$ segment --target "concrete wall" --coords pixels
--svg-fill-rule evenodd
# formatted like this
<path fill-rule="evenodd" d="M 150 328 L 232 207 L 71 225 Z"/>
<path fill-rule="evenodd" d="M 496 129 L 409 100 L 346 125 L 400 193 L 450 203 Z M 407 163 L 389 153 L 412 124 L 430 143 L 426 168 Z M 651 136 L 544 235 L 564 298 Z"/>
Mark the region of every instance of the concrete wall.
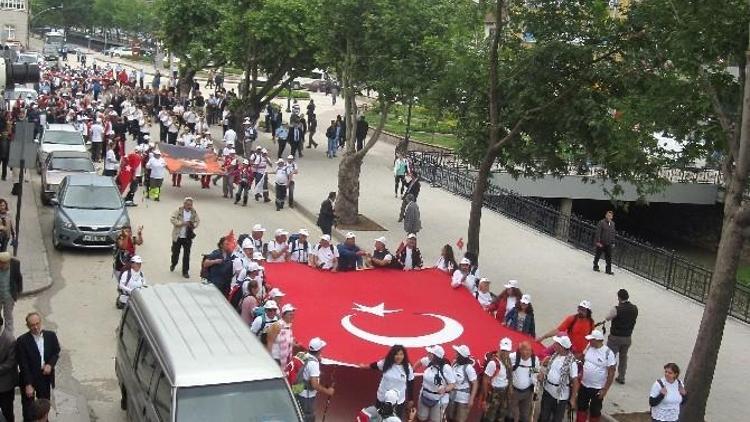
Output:
<path fill-rule="evenodd" d="M 20 42 L 25 45 L 26 44 L 28 29 L 28 17 L 26 9 L 22 11 L 16 10 L 0 9 L 0 41 L 6 41 L 7 33 L 5 29 L 6 25 L 10 25 L 15 27 L 15 40 Z"/>

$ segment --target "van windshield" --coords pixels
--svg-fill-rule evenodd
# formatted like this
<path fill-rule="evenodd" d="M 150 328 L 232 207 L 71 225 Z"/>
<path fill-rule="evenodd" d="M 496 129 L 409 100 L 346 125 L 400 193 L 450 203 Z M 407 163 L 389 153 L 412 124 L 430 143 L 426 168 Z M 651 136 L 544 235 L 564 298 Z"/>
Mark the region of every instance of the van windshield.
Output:
<path fill-rule="evenodd" d="M 222 385 L 178 388 L 177 393 L 177 422 L 184 422 L 226 421 L 249 422 L 281 422 L 300 421 L 293 398 L 283 379 L 274 379 Z"/>

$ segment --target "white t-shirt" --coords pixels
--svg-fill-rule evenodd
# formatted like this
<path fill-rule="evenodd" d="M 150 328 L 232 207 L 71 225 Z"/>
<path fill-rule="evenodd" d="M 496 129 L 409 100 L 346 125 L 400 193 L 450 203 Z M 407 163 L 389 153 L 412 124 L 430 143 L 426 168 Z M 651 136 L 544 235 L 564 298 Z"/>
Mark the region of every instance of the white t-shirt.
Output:
<path fill-rule="evenodd" d="M 146 168 L 151 169 L 150 178 L 153 179 L 164 179 L 167 173 L 166 168 L 166 161 L 162 158 L 151 157 L 147 163 Z"/>
<path fill-rule="evenodd" d="M 477 299 L 480 304 L 485 311 L 492 303 L 493 301 L 493 297 L 491 293 L 492 292 L 483 292 L 479 291 L 475 294 L 477 295 Z"/>
<path fill-rule="evenodd" d="M 289 174 L 288 174 L 286 166 L 282 165 L 283 166 L 278 167 L 276 171 L 276 175 L 275 182 L 276 184 L 285 186 L 288 184 L 289 180 Z"/>
<path fill-rule="evenodd" d="M 304 245 L 300 239 L 294 241 L 291 245 L 290 250 L 291 254 L 290 257 L 291 261 L 295 262 L 308 263 L 308 255 L 310 250 L 312 247 L 308 240 Z"/>
<path fill-rule="evenodd" d="M 225 133 L 223 139 L 226 144 L 234 144 L 236 140 L 237 136 L 236 132 L 232 129 L 230 127 Z"/>
<path fill-rule="evenodd" d="M 118 166 L 119 163 L 114 152 L 114 150 L 110 149 L 108 149 L 106 153 L 104 167 L 105 170 L 116 170 Z"/>
<path fill-rule="evenodd" d="M 680 405 L 682 402 L 682 397 L 679 392 L 680 382 L 676 380 L 676 381 L 670 384 L 665 378 L 661 378 L 660 380 L 666 389 L 667 392 L 663 399 L 658 405 L 651 408 L 651 417 L 656 420 L 668 422 L 679 421 Z M 653 383 L 650 392 L 650 397 L 656 397 L 660 394 L 661 386 L 658 381 Z"/>
<path fill-rule="evenodd" d="M 192 215 L 192 211 L 185 209 L 183 209 L 182 218 L 184 224 L 181 227 L 179 235 L 179 238 L 186 238 L 187 234 L 187 224 L 191 219 Z"/>
<path fill-rule="evenodd" d="M 122 303 L 127 303 L 132 292 L 137 289 L 146 286 L 146 279 L 141 271 L 136 272 L 131 270 L 121 272 L 119 283 L 119 288 L 121 292 L 118 299 Z"/>
<path fill-rule="evenodd" d="M 470 274 L 466 275 L 466 279 L 460 269 L 454 271 L 452 278 L 451 285 L 453 288 L 457 288 L 463 285 L 467 289 L 473 294 L 475 292 L 475 288 L 474 281 L 475 277 Z"/>
<path fill-rule="evenodd" d="M 277 258 L 273 258 L 271 251 L 279 253 L 289 249 L 289 244 L 286 242 L 278 242 L 273 240 L 268 243 L 268 251 L 267 262 L 271 263 L 275 263 L 286 262 L 286 255 L 282 254 Z"/>
<path fill-rule="evenodd" d="M 595 389 L 603 389 L 606 383 L 608 372 L 608 368 L 616 365 L 615 355 L 608 347 L 603 345 L 599 349 L 589 346 L 586 351 L 584 357 L 583 373 L 581 382 L 584 387 Z"/>
<path fill-rule="evenodd" d="M 332 245 L 326 246 L 328 247 L 323 247 L 319 244 L 314 247 L 313 254 L 317 256 L 317 260 L 318 266 L 324 269 L 328 270 L 333 268 L 333 263 L 334 259 L 339 257 L 338 249 Z"/>
<path fill-rule="evenodd" d="M 578 367 L 574 359 L 572 359 L 569 368 L 563 368 L 564 362 L 567 356 L 559 355 L 549 363 L 547 378 L 545 382 L 544 388 L 554 399 L 561 400 L 568 400 L 570 397 L 570 389 L 569 385 L 560 385 L 561 376 L 564 371 L 569 371 L 569 378 L 571 382 L 576 378 L 578 378 Z"/>
<path fill-rule="evenodd" d="M 453 369 L 456 379 L 456 383 L 455 387 L 452 391 L 452 400 L 457 403 L 468 404 L 471 392 L 472 383 L 478 379 L 476 372 L 472 364 L 467 364 L 465 365 L 454 365 Z"/>
<path fill-rule="evenodd" d="M 404 370 L 403 365 L 394 363 L 387 371 L 383 372 L 380 383 L 377 390 L 377 399 L 381 402 L 385 402 L 385 393 L 389 390 L 394 390 L 398 392 L 399 396 L 397 404 L 405 403 L 406 397 L 407 381 L 414 381 L 414 371 L 410 364 L 408 367 L 409 371 L 408 375 Z M 377 361 L 377 366 L 382 372 L 384 365 L 384 360 Z"/>
<path fill-rule="evenodd" d="M 302 376 L 303 380 L 309 382 L 311 379 L 316 377 L 319 378 L 321 374 L 320 368 L 320 364 L 316 358 L 310 357 L 310 359 L 307 363 L 302 372 Z M 314 398 L 317 394 L 317 390 L 309 390 L 305 389 L 299 393 L 299 397 L 310 398 Z"/>
<path fill-rule="evenodd" d="M 437 393 L 440 386 L 445 386 L 456 383 L 456 377 L 452 367 L 448 364 L 443 365 L 442 372 L 434 366 L 429 366 L 429 359 L 425 357 L 421 359 L 422 365 L 426 368 L 423 373 L 423 380 L 421 392 L 420 394 L 425 396 L 426 398 L 434 400 L 439 400 L 441 404 L 447 405 L 449 401 L 449 394 L 443 394 L 441 395 Z M 437 374 L 439 376 L 441 383 L 439 386 L 435 384 Z"/>
<path fill-rule="evenodd" d="M 500 389 L 507 388 L 509 383 L 507 370 L 501 362 L 498 366 L 496 359 L 491 359 L 487 364 L 484 373 L 486 376 L 490 377 L 490 381 L 492 388 L 496 389 Z M 498 369 L 499 365 L 499 373 L 497 373 Z"/>
<path fill-rule="evenodd" d="M 95 124 L 91 126 L 91 142 L 95 143 L 99 143 L 103 142 L 104 132 L 104 127 L 100 124 L 99 123 L 95 123 Z"/>
<path fill-rule="evenodd" d="M 447 273 L 452 274 L 454 270 L 453 265 L 453 264 L 448 262 L 445 258 L 441 256 L 436 260 L 435 267 L 440 270 Z"/>
<path fill-rule="evenodd" d="M 520 358 L 518 366 L 513 372 L 512 381 L 513 387 L 520 390 L 525 390 L 532 386 L 535 382 L 536 378 L 534 375 L 534 371 L 538 369 L 540 364 L 539 360 L 531 357 L 527 359 Z M 514 352 L 509 355 L 512 368 L 516 361 L 516 353 Z M 532 368 L 532 364 L 534 364 L 535 368 Z"/>

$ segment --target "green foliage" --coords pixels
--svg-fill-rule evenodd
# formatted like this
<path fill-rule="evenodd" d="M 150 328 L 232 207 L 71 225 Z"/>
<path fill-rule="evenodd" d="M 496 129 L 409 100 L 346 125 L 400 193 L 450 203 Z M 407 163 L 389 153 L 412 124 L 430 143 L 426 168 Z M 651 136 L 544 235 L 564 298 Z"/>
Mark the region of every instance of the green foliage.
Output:
<path fill-rule="evenodd" d="M 294 99 L 302 99 L 309 100 L 310 98 L 310 94 L 308 91 L 300 90 L 293 90 L 291 94 L 291 98 Z M 284 90 L 280 91 L 277 97 L 280 98 L 286 98 L 290 95 L 288 95 L 288 90 Z"/>
<path fill-rule="evenodd" d="M 220 44 L 224 34 L 217 30 L 217 23 L 224 17 L 222 7 L 231 3 L 227 0 L 181 0 L 177 2 L 169 0 L 155 0 L 155 14 L 158 18 L 158 36 L 170 52 L 180 58 L 180 66 L 194 71 L 203 68 L 219 53 L 215 47 Z"/>
<path fill-rule="evenodd" d="M 439 116 L 431 110 L 419 105 L 414 105 L 412 111 L 410 133 L 410 139 L 421 142 L 448 148 L 455 149 L 458 147 L 458 141 L 455 134 L 457 121 L 453 118 L 445 115 Z M 398 103 L 390 109 L 384 128 L 385 131 L 401 136 L 405 136 L 407 119 L 407 107 Z M 379 111 L 375 109 L 370 109 L 364 114 L 370 122 L 375 121 L 379 118 Z"/>

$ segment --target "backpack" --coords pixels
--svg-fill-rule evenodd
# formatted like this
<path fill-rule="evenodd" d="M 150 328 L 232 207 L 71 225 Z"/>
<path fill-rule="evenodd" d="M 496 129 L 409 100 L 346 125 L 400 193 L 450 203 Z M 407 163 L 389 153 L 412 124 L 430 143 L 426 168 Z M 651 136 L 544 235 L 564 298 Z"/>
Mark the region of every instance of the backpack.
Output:
<path fill-rule="evenodd" d="M 299 239 L 300 235 L 299 233 L 291 233 L 288 238 L 288 242 L 290 245 L 290 246 L 294 245 L 297 240 Z"/>
<path fill-rule="evenodd" d="M 309 381 L 305 381 L 303 375 L 304 371 L 307 366 L 314 358 L 309 355 L 305 352 L 299 352 L 288 362 L 283 371 L 287 381 L 294 395 L 298 395 L 304 390 L 312 390 L 312 387 Z"/>
<path fill-rule="evenodd" d="M 656 381 L 659 385 L 662 388 L 666 387 L 665 386 L 661 379 L 657 379 Z M 677 379 L 678 384 L 679 388 L 684 388 L 684 387 L 681 380 Z M 649 403 L 649 407 L 651 407 L 650 401 Z M 684 404 L 684 399 L 683 402 Z"/>
<path fill-rule="evenodd" d="M 512 367 L 512 371 L 515 372 L 515 371 L 520 365 L 521 358 L 520 353 L 516 352 L 515 357 L 515 361 Z M 536 355 L 532 353 L 531 359 L 532 361 L 530 369 L 536 368 Z"/>
<path fill-rule="evenodd" d="M 240 312 L 241 308 L 240 307 L 242 301 L 247 295 L 244 294 L 242 290 L 242 285 L 238 283 L 232 286 L 228 296 L 228 301 L 236 311 Z"/>

